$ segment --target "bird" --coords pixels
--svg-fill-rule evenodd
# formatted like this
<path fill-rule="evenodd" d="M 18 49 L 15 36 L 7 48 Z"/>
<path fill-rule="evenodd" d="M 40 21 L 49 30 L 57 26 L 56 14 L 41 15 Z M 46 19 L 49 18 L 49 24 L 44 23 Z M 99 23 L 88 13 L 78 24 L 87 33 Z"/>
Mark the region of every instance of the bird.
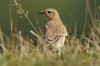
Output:
<path fill-rule="evenodd" d="M 63 49 L 66 38 L 67 34 L 67 30 L 63 23 L 62 22 L 60 18 L 59 14 L 57 10 L 53 8 L 46 8 L 46 9 L 40 12 L 38 12 L 38 14 L 42 14 L 45 15 L 45 16 L 47 20 L 47 24 L 45 25 L 44 32 L 44 41 L 49 50 L 54 53 L 57 52 L 59 56 L 60 54 L 61 56 L 62 47 Z"/>

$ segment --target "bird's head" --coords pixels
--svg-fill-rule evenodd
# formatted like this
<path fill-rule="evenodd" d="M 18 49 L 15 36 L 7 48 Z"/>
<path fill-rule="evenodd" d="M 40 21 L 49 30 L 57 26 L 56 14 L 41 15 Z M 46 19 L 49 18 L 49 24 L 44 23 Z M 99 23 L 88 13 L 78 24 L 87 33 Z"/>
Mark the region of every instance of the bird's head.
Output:
<path fill-rule="evenodd" d="M 45 9 L 45 10 L 38 13 L 38 14 L 42 14 L 46 15 L 46 16 L 49 21 L 54 19 L 58 19 L 59 17 L 58 11 L 52 8 L 47 8 L 49 9 Z"/>

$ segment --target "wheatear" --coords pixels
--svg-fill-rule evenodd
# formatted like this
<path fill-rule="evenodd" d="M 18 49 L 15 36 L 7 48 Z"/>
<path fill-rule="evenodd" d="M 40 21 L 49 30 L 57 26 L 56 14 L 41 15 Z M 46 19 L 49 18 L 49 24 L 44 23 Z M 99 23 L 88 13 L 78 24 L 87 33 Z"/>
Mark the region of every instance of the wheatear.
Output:
<path fill-rule="evenodd" d="M 54 52 L 58 52 L 59 56 L 61 54 L 61 50 L 63 47 L 64 46 L 65 38 L 67 35 L 66 27 L 65 27 L 60 18 L 59 15 L 58 11 L 52 8 L 47 8 L 49 9 L 45 9 L 44 11 L 39 12 L 39 14 L 44 14 L 47 18 L 47 23 L 45 27 L 44 33 L 44 37 L 45 43 L 50 51 Z"/>

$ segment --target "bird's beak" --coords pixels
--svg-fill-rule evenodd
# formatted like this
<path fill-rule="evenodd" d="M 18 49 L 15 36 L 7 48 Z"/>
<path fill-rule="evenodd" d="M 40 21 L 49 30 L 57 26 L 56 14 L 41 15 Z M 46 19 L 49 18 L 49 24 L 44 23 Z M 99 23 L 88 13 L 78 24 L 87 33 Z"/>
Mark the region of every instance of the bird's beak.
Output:
<path fill-rule="evenodd" d="M 45 11 L 40 11 L 42 12 L 38 12 L 38 14 L 46 14 Z"/>

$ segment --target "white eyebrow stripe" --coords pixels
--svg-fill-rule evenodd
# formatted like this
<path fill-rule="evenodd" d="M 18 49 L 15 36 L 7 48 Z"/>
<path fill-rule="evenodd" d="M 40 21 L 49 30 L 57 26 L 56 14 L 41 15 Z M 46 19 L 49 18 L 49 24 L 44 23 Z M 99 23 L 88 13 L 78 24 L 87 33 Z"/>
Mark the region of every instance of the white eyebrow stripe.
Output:
<path fill-rule="evenodd" d="M 46 10 L 49 11 L 53 11 L 51 10 Z"/>

